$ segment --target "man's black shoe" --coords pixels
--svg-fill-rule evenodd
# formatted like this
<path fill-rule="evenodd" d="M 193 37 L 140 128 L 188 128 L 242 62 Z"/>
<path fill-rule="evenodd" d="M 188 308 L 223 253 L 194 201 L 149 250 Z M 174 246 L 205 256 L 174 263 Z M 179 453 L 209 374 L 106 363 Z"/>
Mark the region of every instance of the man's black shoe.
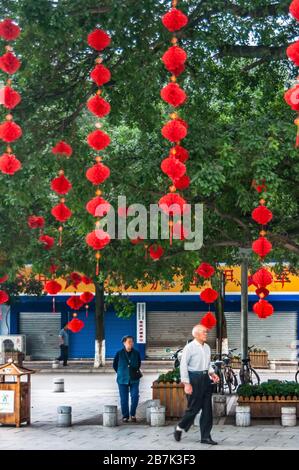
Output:
<path fill-rule="evenodd" d="M 175 427 L 174 432 L 174 439 L 179 442 L 181 440 L 182 432 L 182 431 L 177 429 L 177 427 Z"/>
<path fill-rule="evenodd" d="M 213 445 L 217 445 L 218 443 L 211 438 L 207 438 L 209 439 L 202 439 L 201 442 L 203 444 Z"/>

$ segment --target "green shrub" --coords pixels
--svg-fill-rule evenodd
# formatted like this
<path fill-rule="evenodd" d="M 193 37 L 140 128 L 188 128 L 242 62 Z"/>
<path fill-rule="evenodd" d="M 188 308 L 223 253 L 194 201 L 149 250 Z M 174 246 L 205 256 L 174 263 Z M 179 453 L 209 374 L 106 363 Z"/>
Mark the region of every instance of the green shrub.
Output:
<path fill-rule="evenodd" d="M 292 382 L 275 380 L 269 380 L 268 382 L 264 382 L 259 385 L 252 385 L 248 384 L 240 385 L 237 390 L 238 396 L 247 397 L 254 397 L 261 396 L 259 397 L 268 396 L 273 396 L 285 397 L 289 396 L 294 397 L 299 397 L 299 386 L 296 382 Z"/>
<path fill-rule="evenodd" d="M 179 368 L 176 368 L 172 370 L 167 372 L 168 373 L 162 374 L 160 375 L 157 380 L 158 383 L 164 383 L 168 382 L 173 383 L 180 383 L 180 372 Z"/>

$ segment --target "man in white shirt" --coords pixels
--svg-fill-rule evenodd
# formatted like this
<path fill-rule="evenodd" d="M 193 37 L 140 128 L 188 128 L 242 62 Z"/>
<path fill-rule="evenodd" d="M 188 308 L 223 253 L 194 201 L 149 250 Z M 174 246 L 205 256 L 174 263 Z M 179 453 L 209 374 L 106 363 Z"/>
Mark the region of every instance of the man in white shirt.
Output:
<path fill-rule="evenodd" d="M 193 328 L 192 333 L 194 340 L 185 346 L 182 354 L 180 366 L 181 381 L 184 385 L 188 403 L 188 407 L 185 413 L 174 432 L 174 439 L 180 442 L 183 430 L 188 431 L 192 425 L 197 414 L 202 410 L 200 421 L 201 443 L 213 445 L 217 444 L 211 437 L 211 431 L 213 423 L 212 410 L 212 389 L 211 378 L 214 383 L 219 382 L 219 377 L 214 371 L 211 365 L 211 351 L 209 345 L 206 344 L 208 333 L 208 329 L 202 325 L 198 324 Z"/>

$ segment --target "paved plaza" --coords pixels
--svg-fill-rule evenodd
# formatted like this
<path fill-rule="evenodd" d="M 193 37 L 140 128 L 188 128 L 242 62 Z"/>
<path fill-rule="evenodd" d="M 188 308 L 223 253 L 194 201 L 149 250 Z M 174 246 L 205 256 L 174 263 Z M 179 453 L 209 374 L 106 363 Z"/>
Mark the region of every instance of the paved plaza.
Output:
<path fill-rule="evenodd" d="M 8 449 L 12 447 L 21 450 L 25 449 L 54 450 L 88 449 L 127 450 L 137 449 L 160 450 L 229 449 L 299 449 L 299 425 L 295 428 L 282 428 L 278 420 L 258 422 L 247 428 L 238 428 L 233 425 L 233 417 L 220 419 L 213 429 L 213 437 L 219 442 L 218 446 L 213 447 L 200 444 L 198 427 L 194 426 L 180 443 L 175 442 L 172 435 L 174 423 L 169 421 L 165 427 L 157 428 L 152 428 L 144 423 L 145 409 L 145 401 L 151 398 L 151 384 L 158 374 L 150 372 L 145 372 L 141 385 L 141 395 L 140 406 L 138 411 L 139 423 L 125 425 L 121 424 L 115 428 L 102 428 L 102 410 L 104 404 L 118 404 L 118 393 L 114 375 L 110 373 L 94 374 L 76 373 L 62 373 L 58 375 L 65 378 L 65 393 L 53 393 L 53 386 L 54 374 L 35 374 L 32 379 L 32 426 L 18 428 L 10 427 L 0 427 L 0 449 Z M 69 428 L 60 428 L 56 426 L 57 406 L 68 405 L 72 406 L 73 416 L 73 426 Z M 274 378 L 293 380 L 292 373 L 264 373 L 261 379 Z M 229 413 L 232 414 L 235 402 L 234 398 L 229 401 Z"/>

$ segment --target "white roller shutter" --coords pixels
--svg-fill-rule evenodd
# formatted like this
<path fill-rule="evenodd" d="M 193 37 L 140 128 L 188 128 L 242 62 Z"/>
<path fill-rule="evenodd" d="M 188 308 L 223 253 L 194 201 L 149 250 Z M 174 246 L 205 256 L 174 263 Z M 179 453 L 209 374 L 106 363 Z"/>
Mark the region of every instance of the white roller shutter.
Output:
<path fill-rule="evenodd" d="M 272 316 L 262 320 L 253 313 L 249 311 L 248 320 L 249 339 L 248 340 L 249 346 L 254 345 L 259 348 L 267 350 L 269 354 L 269 358 L 275 360 L 290 360 L 292 352 L 291 347 L 291 343 L 297 339 L 297 312 L 280 312 L 276 311 Z M 228 335 L 228 344 L 229 348 L 237 348 L 240 352 L 240 312 L 226 312 Z"/>
<path fill-rule="evenodd" d="M 59 345 L 58 336 L 61 329 L 61 313 L 39 312 L 20 312 L 19 317 L 19 333 L 26 335 L 26 354 L 33 359 L 41 360 L 42 359 L 53 359 L 59 355 Z"/>
<path fill-rule="evenodd" d="M 147 311 L 147 339 L 146 356 L 152 358 L 167 358 L 170 354 L 166 352 L 166 348 L 169 348 L 174 351 L 184 346 L 188 339 L 192 339 L 192 329 L 194 325 L 198 324 L 205 313 L 201 313 L 193 311 Z M 216 329 L 214 328 L 210 333 L 208 343 L 213 350 L 215 348 L 216 334 Z"/>

